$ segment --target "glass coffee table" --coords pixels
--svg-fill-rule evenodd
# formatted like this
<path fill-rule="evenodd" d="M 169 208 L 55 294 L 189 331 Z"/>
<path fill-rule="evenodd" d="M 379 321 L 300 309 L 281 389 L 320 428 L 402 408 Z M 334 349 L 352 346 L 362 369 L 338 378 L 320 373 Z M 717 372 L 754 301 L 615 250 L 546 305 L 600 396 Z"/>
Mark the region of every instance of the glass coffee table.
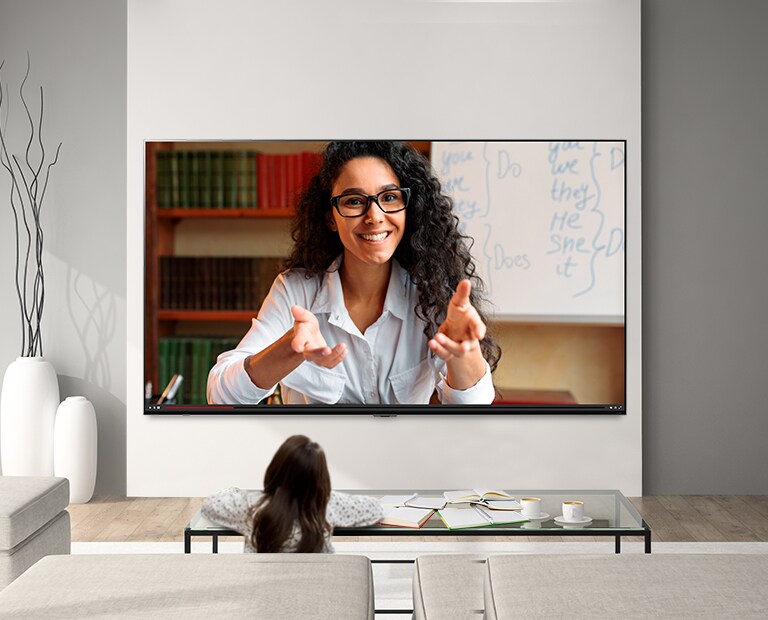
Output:
<path fill-rule="evenodd" d="M 541 512 L 549 517 L 522 523 L 486 526 L 466 529 L 449 530 L 436 513 L 419 529 L 377 525 L 358 527 L 334 528 L 334 536 L 395 536 L 399 537 L 462 536 L 526 536 L 611 537 L 615 539 L 615 553 L 621 553 L 621 538 L 636 536 L 643 537 L 645 553 L 651 553 L 651 529 L 627 498 L 619 490 L 527 490 L 509 489 L 508 493 L 519 499 L 523 497 L 541 497 Z M 191 553 L 192 538 L 211 538 L 213 554 L 218 552 L 218 538 L 225 536 L 242 536 L 238 532 L 211 523 L 204 519 L 198 509 L 184 530 L 185 553 Z M 562 501 L 577 500 L 584 502 L 584 515 L 592 520 L 584 525 L 560 524 L 554 519 L 562 514 L 561 507 Z M 387 495 L 410 495 L 414 490 L 352 490 L 343 492 L 381 497 Z M 425 497 L 442 497 L 443 490 L 418 490 L 418 494 Z"/>

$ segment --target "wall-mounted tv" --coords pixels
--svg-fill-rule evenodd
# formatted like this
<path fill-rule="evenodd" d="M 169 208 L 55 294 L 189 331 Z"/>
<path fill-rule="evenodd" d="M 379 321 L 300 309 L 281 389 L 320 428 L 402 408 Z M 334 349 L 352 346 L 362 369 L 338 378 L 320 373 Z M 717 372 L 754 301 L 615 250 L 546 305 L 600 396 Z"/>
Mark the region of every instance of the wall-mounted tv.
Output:
<path fill-rule="evenodd" d="M 238 141 L 146 141 L 145 146 L 145 413 L 158 415 L 407 414 L 625 414 L 626 141 L 620 140 L 396 141 Z"/>

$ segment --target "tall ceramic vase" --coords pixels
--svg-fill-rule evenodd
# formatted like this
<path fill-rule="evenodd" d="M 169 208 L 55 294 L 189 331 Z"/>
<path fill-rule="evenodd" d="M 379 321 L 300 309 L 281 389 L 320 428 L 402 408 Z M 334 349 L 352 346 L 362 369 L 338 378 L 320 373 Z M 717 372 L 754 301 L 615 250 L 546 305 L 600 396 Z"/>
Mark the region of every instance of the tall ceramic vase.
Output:
<path fill-rule="evenodd" d="M 92 497 L 95 486 L 97 467 L 97 423 L 93 405 L 83 396 L 67 397 L 59 406 L 56 415 L 54 437 L 54 475 L 68 479 L 70 484 L 70 503 L 75 504 L 87 503 Z"/>
<path fill-rule="evenodd" d="M 51 362 L 39 357 L 19 357 L 9 365 L 5 373 L 0 400 L 0 465 L 3 475 L 14 476 L 53 476 L 53 442 L 55 414 L 59 403 L 59 389 L 55 370 Z"/>

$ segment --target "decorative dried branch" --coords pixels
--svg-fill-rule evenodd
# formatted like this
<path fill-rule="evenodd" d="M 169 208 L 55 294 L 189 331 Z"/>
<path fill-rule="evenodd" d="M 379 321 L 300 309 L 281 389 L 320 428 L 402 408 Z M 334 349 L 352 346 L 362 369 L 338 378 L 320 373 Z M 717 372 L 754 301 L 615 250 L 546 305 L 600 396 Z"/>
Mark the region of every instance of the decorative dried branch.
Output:
<path fill-rule="evenodd" d="M 40 219 L 42 207 L 52 168 L 57 162 L 62 143 L 58 144 L 53 161 L 46 164 L 46 153 L 42 138 L 44 110 L 43 88 L 40 86 L 40 105 L 36 123 L 24 94 L 24 87 L 29 77 L 31 64 L 27 53 L 27 69 L 19 89 L 19 94 L 29 125 L 29 136 L 22 161 L 14 154 L 9 152 L 7 126 L 10 113 L 9 89 L 7 84 L 3 93 L 2 70 L 5 62 L 0 62 L 0 117 L 5 104 L 5 122 L 0 118 L 0 164 L 7 172 L 11 181 L 9 201 L 14 217 L 16 248 L 15 261 L 16 289 L 20 310 L 22 333 L 21 356 L 34 356 L 43 354 L 41 327 L 45 297 L 45 282 L 43 266 L 43 246 L 44 236 Z M 39 148 L 39 159 L 35 158 L 32 147 L 36 140 Z"/>

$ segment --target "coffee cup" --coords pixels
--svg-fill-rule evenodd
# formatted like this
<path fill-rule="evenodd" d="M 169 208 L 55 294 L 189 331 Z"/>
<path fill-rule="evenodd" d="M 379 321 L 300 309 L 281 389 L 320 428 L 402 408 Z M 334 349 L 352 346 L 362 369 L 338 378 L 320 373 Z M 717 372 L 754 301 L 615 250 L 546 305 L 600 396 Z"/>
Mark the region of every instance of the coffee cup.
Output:
<path fill-rule="evenodd" d="M 521 498 L 520 503 L 522 506 L 521 512 L 524 517 L 531 518 L 538 518 L 541 514 L 541 499 L 536 497 L 527 497 Z"/>
<path fill-rule="evenodd" d="M 565 501 L 562 505 L 562 512 L 564 521 L 571 522 L 581 522 L 584 518 L 584 504 L 580 501 Z"/>

